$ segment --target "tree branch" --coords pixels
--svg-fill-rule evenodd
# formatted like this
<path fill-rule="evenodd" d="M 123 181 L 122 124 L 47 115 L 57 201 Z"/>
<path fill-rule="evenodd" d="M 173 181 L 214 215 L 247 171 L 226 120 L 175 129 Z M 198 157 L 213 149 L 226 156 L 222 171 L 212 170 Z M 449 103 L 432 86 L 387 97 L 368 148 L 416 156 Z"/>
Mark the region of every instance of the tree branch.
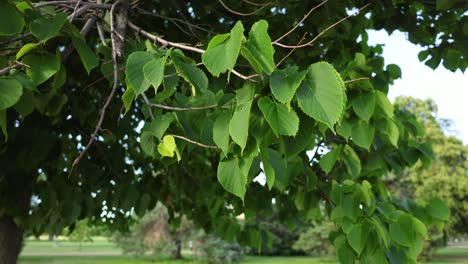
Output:
<path fill-rule="evenodd" d="M 164 46 L 169 46 L 178 48 L 202 54 L 206 51 L 205 50 L 190 46 L 181 43 L 177 43 L 165 40 L 162 38 L 148 32 L 137 26 L 131 22 L 129 20 L 128 25 L 129 27 L 138 33 L 155 42 L 159 42 L 160 43 Z M 254 82 L 256 81 L 250 80 L 251 79 L 247 76 L 243 75 L 235 70 L 233 68 L 232 73 L 234 74 L 240 78 L 245 80 L 249 80 Z"/>
<path fill-rule="evenodd" d="M 312 12 L 327 2 L 329 0 L 326 0 L 324 1 L 310 9 L 308 13 L 306 13 L 302 19 L 290 30 L 274 41 L 271 43 L 275 44 L 281 40 L 285 37 L 289 35 L 293 32 L 309 17 Z"/>
<path fill-rule="evenodd" d="M 201 147 L 213 149 L 220 149 L 217 146 L 207 145 L 190 139 L 182 136 L 171 134 L 168 135 L 175 137 L 173 138 L 178 138 L 193 144 Z"/>
<path fill-rule="evenodd" d="M 74 170 L 91 146 L 95 140 L 99 131 L 101 130 L 101 127 L 104 120 L 107 109 L 109 106 L 112 99 L 113 98 L 118 86 L 118 71 L 119 73 L 118 63 L 117 59 L 118 59 L 115 48 L 114 38 L 111 38 L 112 44 L 112 50 L 113 72 L 113 85 L 111 91 L 104 104 L 101 110 L 100 117 L 92 134 L 85 148 L 73 162 L 71 172 Z M 112 14 L 115 10 L 115 6 L 121 1 L 117 1 L 112 5 L 111 12 L 111 17 L 110 21 L 111 25 L 111 31 L 114 26 L 114 22 L 112 18 Z"/>
<path fill-rule="evenodd" d="M 22 68 L 25 67 L 29 67 L 29 66 L 22 63 L 18 61 L 15 61 L 13 64 L 5 68 L 0 70 L 0 76 L 2 76 L 8 74 L 11 70 L 16 69 Z"/>
<path fill-rule="evenodd" d="M 215 108 L 218 106 L 217 104 L 199 107 L 189 107 L 185 108 L 179 107 L 174 107 L 161 104 L 152 103 L 148 102 L 150 103 L 148 105 L 152 107 L 164 109 L 174 111 L 193 111 L 211 109 Z"/>
<path fill-rule="evenodd" d="M 329 30 L 351 17 L 357 14 L 361 11 L 369 6 L 371 4 L 367 4 L 358 10 L 347 16 L 334 23 L 321 32 L 310 41 L 304 44 L 300 45 L 293 45 L 295 46 L 287 45 L 277 42 L 272 43 L 283 48 L 288 48 L 293 49 L 302 48 L 313 45 L 314 42 Z"/>
<path fill-rule="evenodd" d="M 243 16 L 249 16 L 253 15 L 257 13 L 267 6 L 268 5 L 263 5 L 259 8 L 256 10 L 252 12 L 248 13 L 244 13 L 238 12 L 229 8 L 222 0 L 218 0 L 225 9 L 232 13 L 236 15 Z"/>

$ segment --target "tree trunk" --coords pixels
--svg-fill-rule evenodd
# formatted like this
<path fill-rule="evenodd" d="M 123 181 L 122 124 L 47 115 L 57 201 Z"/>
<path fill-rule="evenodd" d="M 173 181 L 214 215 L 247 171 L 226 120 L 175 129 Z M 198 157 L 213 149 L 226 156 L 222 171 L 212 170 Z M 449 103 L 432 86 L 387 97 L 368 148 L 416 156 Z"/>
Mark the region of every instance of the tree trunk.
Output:
<path fill-rule="evenodd" d="M 181 259 L 182 257 L 181 251 L 182 249 L 182 243 L 181 239 L 177 239 L 175 240 L 176 248 L 173 252 L 172 257 L 174 259 Z"/>
<path fill-rule="evenodd" d="M 14 223 L 13 219 L 9 216 L 0 216 L 0 264 L 17 264 L 17 259 L 22 247 L 23 237 L 23 230 Z"/>

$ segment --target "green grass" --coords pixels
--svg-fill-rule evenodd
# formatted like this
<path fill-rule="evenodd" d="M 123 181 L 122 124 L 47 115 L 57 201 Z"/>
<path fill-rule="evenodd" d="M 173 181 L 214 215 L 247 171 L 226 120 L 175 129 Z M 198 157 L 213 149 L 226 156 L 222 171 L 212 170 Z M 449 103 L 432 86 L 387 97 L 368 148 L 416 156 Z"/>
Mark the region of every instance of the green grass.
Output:
<path fill-rule="evenodd" d="M 66 241 L 27 241 L 23 250 L 23 253 L 30 253 L 28 254 L 37 253 L 52 252 L 52 253 L 75 252 L 79 251 L 86 252 L 118 252 L 122 251 L 113 244 L 107 241 L 98 241 L 83 243 L 74 242 Z"/>
<path fill-rule="evenodd" d="M 189 259 L 177 261 L 160 260 L 156 261 L 147 256 L 146 258 L 135 258 L 131 256 L 118 255 L 121 251 L 113 244 L 104 239 L 96 239 L 91 243 L 83 243 L 79 252 L 79 243 L 66 241 L 58 241 L 58 247 L 56 242 L 28 240 L 19 261 L 20 264 L 148 264 L 152 263 L 163 264 L 196 264 Z M 333 258 L 319 257 L 268 257 L 246 256 L 241 263 L 246 264 L 313 264 L 324 263 L 326 264 L 337 263 Z M 434 260 L 431 264 L 441 264 L 454 263 L 459 264 L 463 263 L 468 264 L 468 248 L 447 247 L 439 250 Z M 109 255 L 93 256 L 91 255 L 99 253 L 105 253 Z M 64 256 L 59 254 L 76 254 Z M 48 253 L 56 255 L 48 257 Z M 42 254 L 40 257 L 36 254 Z"/>
<path fill-rule="evenodd" d="M 189 260 L 171 261 L 165 261 L 163 260 L 155 262 L 150 259 L 139 259 L 129 256 L 118 255 L 118 256 L 58 256 L 51 257 L 47 256 L 22 256 L 18 262 L 20 264 L 147 264 L 151 263 L 166 264 L 195 264 L 195 262 Z"/>

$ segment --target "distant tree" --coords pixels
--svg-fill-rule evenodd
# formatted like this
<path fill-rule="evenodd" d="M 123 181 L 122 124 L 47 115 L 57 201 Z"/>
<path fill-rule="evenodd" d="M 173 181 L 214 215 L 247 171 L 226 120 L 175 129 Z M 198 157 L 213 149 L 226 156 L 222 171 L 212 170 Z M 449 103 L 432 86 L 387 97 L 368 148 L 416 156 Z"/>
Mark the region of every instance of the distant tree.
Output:
<path fill-rule="evenodd" d="M 431 99 L 422 100 L 410 97 L 397 97 L 395 101 L 395 108 L 399 111 L 408 111 L 416 116 L 422 127 L 417 127 L 425 131 L 422 141 L 431 142 L 433 149 L 433 155 L 432 162 L 426 165 L 422 162 L 418 162 L 413 166 L 404 170 L 400 173 L 396 174 L 394 178 L 395 182 L 393 190 L 407 197 L 418 199 L 428 202 L 433 198 L 438 197 L 447 204 L 451 212 L 451 216 L 449 221 L 445 228 L 450 234 L 468 234 L 468 195 L 468 146 L 463 144 L 463 141 L 449 134 L 451 129 L 449 120 L 440 119 L 437 114 L 438 110 L 436 103 Z"/>
<path fill-rule="evenodd" d="M 401 197 L 407 197 L 423 203 L 438 203 L 442 201 L 447 204 L 451 215 L 445 227 L 437 226 L 429 229 L 431 238 L 425 245 L 424 257 L 430 259 L 436 248 L 446 244 L 447 235 L 468 235 L 468 229 L 468 187 L 468 146 L 463 144 L 461 140 L 450 134 L 451 121 L 438 118 L 436 103 L 431 99 L 422 100 L 410 97 L 398 97 L 395 101 L 395 107 L 397 111 L 408 112 L 415 115 L 421 126 L 415 126 L 416 129 L 425 130 L 424 136 L 421 140 L 432 143 L 433 149 L 432 163 L 417 162 L 414 166 L 388 175 L 387 180 L 393 193 L 397 194 Z"/>

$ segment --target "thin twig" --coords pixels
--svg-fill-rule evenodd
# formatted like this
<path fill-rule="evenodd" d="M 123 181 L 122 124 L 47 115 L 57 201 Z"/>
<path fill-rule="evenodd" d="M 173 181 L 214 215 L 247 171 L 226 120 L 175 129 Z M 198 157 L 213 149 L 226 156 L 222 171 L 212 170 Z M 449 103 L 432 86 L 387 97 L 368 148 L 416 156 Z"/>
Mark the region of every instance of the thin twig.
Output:
<path fill-rule="evenodd" d="M 350 83 L 363 80 L 368 80 L 371 78 L 365 77 L 360 77 L 362 78 L 357 78 L 355 79 L 344 81 L 344 83 Z"/>
<path fill-rule="evenodd" d="M 217 146 L 207 145 L 190 139 L 182 136 L 171 134 L 168 135 L 175 137 L 173 138 L 178 138 L 186 141 L 193 144 L 201 147 L 215 149 L 220 149 Z"/>
<path fill-rule="evenodd" d="M 7 45 L 14 42 L 22 40 L 29 37 L 33 36 L 34 35 L 30 32 L 23 34 L 4 41 L 2 42 L 0 42 L 0 47 L 6 45 Z"/>
<path fill-rule="evenodd" d="M 278 68 L 281 63 L 289 57 L 296 49 L 291 49 L 286 56 L 281 59 L 275 66 L 275 68 Z M 299 45 L 305 40 L 306 36 L 308 33 L 306 32 L 300 40 L 297 45 Z"/>
<path fill-rule="evenodd" d="M 164 109 L 174 111 L 193 111 L 211 109 L 215 108 L 218 106 L 217 104 L 199 107 L 185 107 L 187 108 L 169 106 L 161 104 L 151 103 L 147 104 L 152 107 Z"/>
<path fill-rule="evenodd" d="M 112 73 L 114 72 L 111 72 L 97 79 L 89 84 L 84 88 L 81 90 L 85 90 L 98 83 L 104 80 L 108 77 L 114 74 Z M 125 66 L 124 66 L 120 68 L 119 71 L 123 71 L 125 68 Z"/>
<path fill-rule="evenodd" d="M 326 0 L 324 1 L 310 9 L 308 13 L 306 13 L 302 19 L 290 30 L 274 41 L 272 43 L 274 44 L 278 42 L 290 34 L 294 31 L 309 17 L 312 12 L 327 2 L 329 0 Z"/>
<path fill-rule="evenodd" d="M 18 61 L 15 61 L 13 64 L 5 68 L 0 70 L 0 76 L 2 76 L 8 74 L 11 70 L 16 69 L 17 69 L 25 67 L 29 67 L 29 66 Z"/>
<path fill-rule="evenodd" d="M 315 41 L 329 30 L 351 17 L 357 14 L 361 11 L 369 6 L 371 4 L 367 4 L 358 10 L 347 16 L 334 23 L 321 32 L 310 41 L 306 43 L 301 45 L 296 45 L 292 46 L 290 45 L 286 45 L 278 42 L 272 43 L 274 44 L 281 47 L 285 48 L 289 48 L 293 49 L 302 48 L 307 46 L 311 46 Z"/>
<path fill-rule="evenodd" d="M 105 33 L 102 25 L 103 15 L 104 15 L 102 11 L 103 10 L 98 10 L 97 13 L 98 18 L 96 21 L 96 27 L 98 31 L 98 34 L 102 44 L 106 47 L 108 47 L 107 42 L 106 44 Z M 98 5 L 99 4 L 103 4 L 102 3 L 103 0 L 97 0 Z"/>
<path fill-rule="evenodd" d="M 82 1 L 83 0 L 78 0 L 75 6 L 71 15 L 71 17 L 69 21 L 72 22 L 73 22 L 74 19 L 78 8 L 80 5 Z"/>
<path fill-rule="evenodd" d="M 129 27 L 138 33 L 152 40 L 152 41 L 161 43 L 164 46 L 170 46 L 178 48 L 185 50 L 191 51 L 202 54 L 206 51 L 205 50 L 194 47 L 179 43 L 172 42 L 162 39 L 162 38 L 148 32 L 137 26 L 131 22 L 129 20 L 128 25 Z M 245 80 L 249 80 L 250 78 L 240 73 L 233 69 L 231 72 L 240 78 Z"/>
<path fill-rule="evenodd" d="M 267 6 L 267 5 L 262 6 L 256 10 L 252 12 L 248 13 L 244 13 L 238 12 L 229 8 L 222 0 L 218 0 L 225 9 L 232 13 L 236 15 L 243 16 L 249 16 L 253 15 L 257 13 Z"/>
<path fill-rule="evenodd" d="M 151 103 L 146 95 L 147 94 L 142 93 L 142 96 L 148 109 L 149 114 L 152 120 L 154 120 L 154 118 L 153 111 L 151 107 Z"/>
<path fill-rule="evenodd" d="M 266 6 L 271 4 L 273 2 L 261 3 L 256 3 L 252 1 L 246 0 L 241 0 L 241 1 L 249 4 L 251 5 L 258 6 L 262 7 L 260 6 Z"/>
<path fill-rule="evenodd" d="M 77 0 L 66 0 L 64 1 L 54 1 L 42 2 L 34 4 L 34 5 L 36 8 L 40 8 L 50 6 L 57 6 L 67 4 L 75 4 L 79 1 Z"/>
<path fill-rule="evenodd" d="M 117 59 L 117 55 L 115 51 L 114 38 L 111 38 L 112 44 L 112 50 L 113 72 L 113 87 L 102 108 L 101 111 L 100 117 L 96 126 L 84 150 L 80 152 L 79 156 L 73 161 L 71 173 L 74 170 L 85 154 L 89 149 L 95 140 L 99 131 L 101 130 L 101 127 L 105 117 L 106 111 L 117 89 L 118 85 L 118 72 L 119 72 Z M 114 26 L 114 22 L 112 19 L 112 13 L 116 5 L 120 2 L 118 1 L 112 5 L 111 12 L 111 30 Z"/>
<path fill-rule="evenodd" d="M 169 17 L 165 16 L 155 13 L 149 12 L 141 8 L 137 8 L 137 11 L 142 14 L 147 15 L 153 16 L 159 18 L 171 21 L 176 21 L 185 24 L 190 27 L 191 27 L 213 34 L 215 34 L 216 33 L 208 29 L 202 27 L 198 25 L 195 25 L 182 19 Z"/>

